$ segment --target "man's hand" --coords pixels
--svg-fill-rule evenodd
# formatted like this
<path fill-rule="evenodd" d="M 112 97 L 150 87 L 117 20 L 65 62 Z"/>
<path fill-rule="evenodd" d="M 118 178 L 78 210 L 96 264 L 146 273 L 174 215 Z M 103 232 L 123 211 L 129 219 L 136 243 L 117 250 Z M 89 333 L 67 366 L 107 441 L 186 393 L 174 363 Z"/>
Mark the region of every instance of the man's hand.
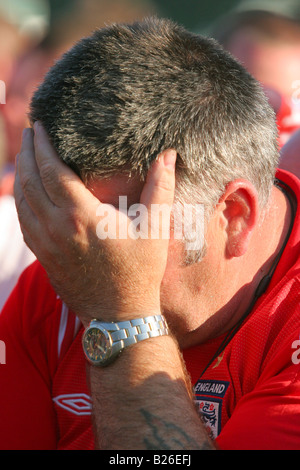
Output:
<path fill-rule="evenodd" d="M 44 267 L 55 290 L 69 307 L 75 312 L 86 325 L 95 316 L 107 321 L 116 321 L 160 312 L 160 286 L 166 265 L 169 240 L 161 238 L 162 232 L 156 240 L 150 237 L 134 239 L 130 234 L 130 219 L 125 215 L 114 208 L 117 223 L 127 224 L 128 236 L 123 239 L 100 239 L 97 233 L 98 216 L 101 202 L 89 191 L 77 175 L 59 159 L 41 125 L 36 122 L 33 132 L 30 128 L 24 131 L 21 151 L 18 157 L 14 190 L 17 210 L 25 241 Z M 150 215 L 153 205 L 167 204 L 171 208 L 174 196 L 176 151 L 168 150 L 160 155 L 149 171 L 141 195 L 140 202 L 147 210 L 143 216 L 148 218 L 140 225 L 145 228 L 147 224 L 151 234 L 151 220 Z"/>
<path fill-rule="evenodd" d="M 45 268 L 57 293 L 78 316 L 86 326 L 94 316 L 110 322 L 158 313 L 160 309 L 160 286 L 166 265 L 169 240 L 159 236 L 155 239 L 148 238 L 100 239 L 96 234 L 100 203 L 71 170 L 61 162 L 49 142 L 44 130 L 36 124 L 34 138 L 32 131 L 28 130 L 24 133 L 22 148 L 18 160 L 15 185 L 16 204 L 25 240 Z M 193 402 L 190 379 L 186 373 L 177 342 L 170 334 L 142 341 L 123 352 L 115 363 L 106 368 L 90 367 L 88 375 L 92 395 L 96 445 L 100 449 L 209 449 L 213 447 L 199 418 Z M 140 201 L 149 211 L 152 204 L 164 204 L 172 208 L 175 182 L 175 151 L 167 150 L 152 165 L 141 193 Z M 130 227 L 130 219 L 122 213 L 120 219 Z M 153 220 L 147 219 L 148 228 L 152 228 Z M 140 224 L 146 232 L 146 224 L 142 219 Z"/>

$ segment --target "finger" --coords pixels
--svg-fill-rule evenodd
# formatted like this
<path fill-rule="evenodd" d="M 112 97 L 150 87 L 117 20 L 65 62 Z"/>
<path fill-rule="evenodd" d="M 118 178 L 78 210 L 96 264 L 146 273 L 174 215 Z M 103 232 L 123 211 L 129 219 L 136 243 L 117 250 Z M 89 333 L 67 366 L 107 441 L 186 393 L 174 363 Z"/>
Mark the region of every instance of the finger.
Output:
<path fill-rule="evenodd" d="M 45 211 L 50 211 L 53 207 L 53 205 L 44 189 L 35 159 L 35 155 L 33 143 L 33 134 L 32 129 L 24 129 L 22 137 L 22 146 L 17 161 L 16 175 L 18 175 L 18 181 L 22 189 L 22 197 L 24 197 L 31 208 L 36 215 L 41 215 L 45 213 Z"/>
<path fill-rule="evenodd" d="M 59 207 L 62 207 L 71 203 L 71 200 L 81 198 L 81 193 L 86 191 L 85 186 L 81 180 L 58 156 L 46 132 L 41 123 L 37 122 L 34 125 L 35 136 L 34 134 L 34 145 L 37 165 L 39 169 L 42 181 L 45 189 L 49 197 L 54 204 Z"/>
<path fill-rule="evenodd" d="M 150 209 L 152 204 L 165 204 L 172 205 L 174 199 L 175 183 L 175 177 L 176 151 L 172 149 L 169 149 L 161 153 L 148 172 L 145 184 L 141 194 L 140 202 L 146 206 L 148 210 Z"/>
<path fill-rule="evenodd" d="M 141 204 L 147 208 L 146 214 L 147 218 L 148 234 L 151 233 L 150 239 L 169 239 L 170 235 L 170 222 L 172 205 L 174 200 L 176 151 L 170 149 L 160 154 L 158 159 L 152 166 L 147 175 L 146 182 L 142 191 L 140 200 Z"/>

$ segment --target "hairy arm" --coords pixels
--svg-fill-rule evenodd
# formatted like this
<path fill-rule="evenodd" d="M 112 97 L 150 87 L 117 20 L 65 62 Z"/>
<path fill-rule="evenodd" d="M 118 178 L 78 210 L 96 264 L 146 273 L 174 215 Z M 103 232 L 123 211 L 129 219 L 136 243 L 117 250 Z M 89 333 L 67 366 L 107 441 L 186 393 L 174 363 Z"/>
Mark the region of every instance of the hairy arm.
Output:
<path fill-rule="evenodd" d="M 99 449 L 117 449 L 182 450 L 205 450 L 215 448 L 201 422 L 194 405 L 190 381 L 188 377 L 175 340 L 170 337 L 159 337 L 141 342 L 126 350 L 111 366 L 102 369 L 91 366 L 89 371 L 94 411 L 94 421 Z"/>

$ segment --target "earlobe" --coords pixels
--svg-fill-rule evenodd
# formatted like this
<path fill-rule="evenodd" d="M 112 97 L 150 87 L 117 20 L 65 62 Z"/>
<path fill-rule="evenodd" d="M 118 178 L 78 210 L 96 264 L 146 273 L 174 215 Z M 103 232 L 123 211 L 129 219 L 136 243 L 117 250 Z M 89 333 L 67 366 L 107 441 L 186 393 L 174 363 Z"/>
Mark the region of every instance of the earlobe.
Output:
<path fill-rule="evenodd" d="M 258 203 L 258 197 L 257 192 L 253 185 L 248 181 L 244 180 L 236 180 L 229 183 L 220 201 L 222 210 L 221 217 L 223 221 L 223 228 L 226 238 L 226 255 L 228 258 L 237 257 L 244 255 L 248 248 L 252 233 L 257 223 L 259 210 Z"/>

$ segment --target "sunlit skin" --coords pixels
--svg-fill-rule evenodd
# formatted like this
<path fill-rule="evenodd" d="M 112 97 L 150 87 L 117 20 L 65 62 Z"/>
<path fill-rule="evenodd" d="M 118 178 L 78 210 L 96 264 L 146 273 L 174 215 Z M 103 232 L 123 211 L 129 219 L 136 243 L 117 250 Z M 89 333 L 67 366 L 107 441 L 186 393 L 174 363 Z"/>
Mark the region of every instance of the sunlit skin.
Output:
<path fill-rule="evenodd" d="M 258 223 L 259 213 L 256 214 L 252 228 L 246 228 L 240 247 L 236 246 L 230 251 L 232 230 L 239 230 L 242 220 L 236 222 L 238 226 L 233 228 L 234 224 L 233 219 L 242 216 L 242 211 L 257 212 L 257 195 L 252 185 L 243 180 L 237 181 L 227 188 L 226 196 L 220 201 L 209 223 L 206 235 L 207 251 L 203 259 L 198 263 L 186 266 L 184 262 L 185 253 L 182 241 L 170 239 L 167 265 L 161 286 L 161 308 L 168 320 L 170 327 L 175 332 L 183 348 L 203 342 L 230 329 L 238 320 L 250 303 L 254 292 L 261 277 L 266 274 L 274 258 L 282 243 L 290 222 L 290 209 L 288 203 L 280 190 L 273 188 L 271 199 L 272 210 L 264 216 L 263 223 L 271 235 L 267 242 L 262 235 L 263 231 Z M 137 178 L 132 179 L 125 175 L 113 177 L 109 180 L 98 180 L 88 184 L 88 188 L 101 202 L 118 206 L 120 195 L 127 195 L 129 206 L 139 201 L 143 183 Z M 233 202 L 239 192 L 241 200 L 239 205 Z"/>

